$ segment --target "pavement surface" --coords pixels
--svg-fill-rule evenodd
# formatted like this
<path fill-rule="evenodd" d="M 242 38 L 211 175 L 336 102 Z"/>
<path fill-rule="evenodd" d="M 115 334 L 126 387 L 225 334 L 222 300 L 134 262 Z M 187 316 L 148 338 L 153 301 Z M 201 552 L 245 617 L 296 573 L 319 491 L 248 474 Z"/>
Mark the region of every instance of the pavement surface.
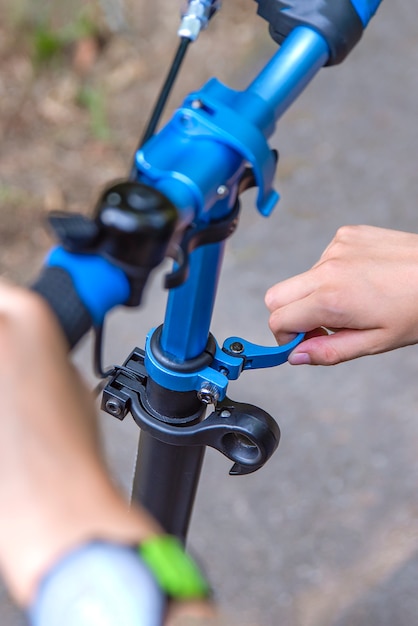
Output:
<path fill-rule="evenodd" d="M 418 626 L 418 384 L 418 353 L 415 347 L 330 368 L 289 367 L 246 373 L 228 389 L 231 398 L 259 405 L 276 417 L 283 433 L 278 452 L 262 470 L 248 477 L 228 477 L 229 461 L 208 449 L 190 532 L 190 544 L 204 562 L 222 608 L 240 623 L 267 626 Z M 323 70 L 280 122 L 272 144 L 282 154 L 276 184 L 283 197 L 273 216 L 265 221 L 254 209 L 254 194 L 247 193 L 238 230 L 228 244 L 213 326 L 218 341 L 236 334 L 258 343 L 272 344 L 262 297 L 268 286 L 313 264 L 341 224 L 366 223 L 404 230 L 418 231 L 418 26 L 418 4 L 394 0 L 384 3 L 360 45 L 341 67 Z M 107 326 L 106 361 L 122 361 L 134 344 L 142 345 L 147 329 L 162 322 L 165 298 L 158 276 L 147 294 L 145 307 L 139 312 L 117 312 Z M 110 465 L 116 480 L 129 491 L 138 431 L 128 419 L 121 423 L 103 415 L 104 438 Z M 2 591 L 2 626 L 19 626 L 26 620 L 11 604 Z M 87 342 L 75 358 L 84 364 L 91 348 Z"/>

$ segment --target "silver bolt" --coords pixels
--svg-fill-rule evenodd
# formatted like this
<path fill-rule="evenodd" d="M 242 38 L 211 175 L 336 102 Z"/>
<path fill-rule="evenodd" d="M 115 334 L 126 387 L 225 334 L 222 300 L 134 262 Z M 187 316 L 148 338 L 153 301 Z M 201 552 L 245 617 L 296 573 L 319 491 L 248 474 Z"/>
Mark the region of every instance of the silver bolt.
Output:
<path fill-rule="evenodd" d="M 202 101 L 200 99 L 196 99 L 192 101 L 190 106 L 191 106 L 192 109 L 201 109 L 203 105 Z"/>
<path fill-rule="evenodd" d="M 210 383 L 203 383 L 200 390 L 197 395 L 198 395 L 199 400 L 206 404 L 215 404 L 219 398 L 219 392 L 218 388 L 214 385 Z"/>
<path fill-rule="evenodd" d="M 225 409 L 221 411 L 220 416 L 221 417 L 225 418 L 229 418 L 231 416 L 231 412 L 229 410 Z"/>
<path fill-rule="evenodd" d="M 244 351 L 244 347 L 242 343 L 240 342 L 233 342 L 230 346 L 230 351 L 236 354 L 239 354 L 243 352 Z"/>
<path fill-rule="evenodd" d="M 105 407 L 107 411 L 111 414 L 116 417 L 119 417 L 122 413 L 122 407 L 120 403 L 116 400 L 108 400 L 106 403 Z"/>
<path fill-rule="evenodd" d="M 217 195 L 221 198 L 223 198 L 227 196 L 229 192 L 229 191 L 227 186 L 222 184 L 217 188 Z"/>
<path fill-rule="evenodd" d="M 181 37 L 185 37 L 195 41 L 201 31 L 206 28 L 210 19 L 220 7 L 220 0 L 188 0 L 188 5 L 182 13 L 182 20 L 177 34 Z"/>

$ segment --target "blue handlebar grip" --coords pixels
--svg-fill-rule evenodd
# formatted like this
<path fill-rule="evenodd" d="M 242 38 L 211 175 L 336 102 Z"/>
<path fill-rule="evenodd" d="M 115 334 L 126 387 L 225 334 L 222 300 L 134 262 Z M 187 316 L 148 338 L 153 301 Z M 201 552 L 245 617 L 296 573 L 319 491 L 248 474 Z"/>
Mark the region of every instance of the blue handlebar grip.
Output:
<path fill-rule="evenodd" d="M 51 251 L 41 275 L 31 288 L 45 298 L 57 317 L 71 349 L 92 326 L 101 324 L 106 313 L 114 307 L 127 301 L 130 295 L 130 287 L 128 279 L 124 272 L 104 258 L 96 255 L 70 253 L 61 247 L 57 247 Z"/>

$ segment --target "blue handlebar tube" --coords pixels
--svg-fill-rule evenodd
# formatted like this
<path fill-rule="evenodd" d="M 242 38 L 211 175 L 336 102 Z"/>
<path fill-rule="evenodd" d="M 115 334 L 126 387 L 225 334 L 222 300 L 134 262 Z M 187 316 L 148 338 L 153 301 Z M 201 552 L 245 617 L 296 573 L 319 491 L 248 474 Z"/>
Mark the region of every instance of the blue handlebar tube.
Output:
<path fill-rule="evenodd" d="M 271 60 L 249 86 L 248 91 L 258 95 L 274 109 L 276 119 L 278 119 L 296 99 L 316 74 L 327 62 L 329 51 L 326 41 L 315 31 L 305 27 L 298 27 L 291 33 Z"/>

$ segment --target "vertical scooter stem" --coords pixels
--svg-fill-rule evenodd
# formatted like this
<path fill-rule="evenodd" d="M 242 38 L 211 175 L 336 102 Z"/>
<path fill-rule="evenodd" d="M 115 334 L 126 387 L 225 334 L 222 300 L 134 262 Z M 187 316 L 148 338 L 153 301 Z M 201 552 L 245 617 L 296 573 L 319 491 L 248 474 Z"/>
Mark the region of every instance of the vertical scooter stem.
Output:
<path fill-rule="evenodd" d="M 132 489 L 132 499 L 146 507 L 159 522 L 165 530 L 185 543 L 198 484 L 205 451 L 203 446 L 188 447 L 168 444 L 160 441 L 149 432 L 141 431 L 138 450 L 136 469 Z M 191 423 L 202 420 L 204 410 L 195 393 L 174 393 L 155 384 L 152 380 L 148 380 L 147 394 L 155 410 L 159 411 L 175 425 L 177 419 L 180 427 L 184 422 L 183 415 L 194 415 L 186 422 Z"/>
<path fill-rule="evenodd" d="M 185 540 L 192 511 L 204 453 L 204 447 L 173 446 L 157 440 L 151 433 L 141 433 L 132 498 L 142 503 L 160 522 L 167 531 Z M 190 276 L 182 286 L 170 290 L 160 344 L 162 350 L 174 364 L 188 363 L 202 355 L 208 340 L 209 332 L 223 256 L 224 242 L 201 246 L 190 255 Z M 266 123 L 266 116 L 259 112 L 266 108 L 274 109 L 275 120 L 283 113 L 328 59 L 328 46 L 321 36 L 308 28 L 300 27 L 293 32 L 265 68 L 243 93 L 239 94 L 235 105 L 242 115 L 247 115 L 267 137 L 273 130 L 271 123 Z M 157 411 L 179 427 L 203 419 L 205 406 L 196 407 L 197 392 L 179 392 L 162 388 L 155 381 L 149 380 L 153 395 L 156 399 Z M 231 212 L 236 200 L 237 186 L 229 189 L 229 197 L 213 204 L 213 183 L 211 179 L 211 206 L 204 207 L 205 220 L 212 209 L 216 217 Z M 264 102 L 259 109 L 246 106 L 246 93 L 250 102 L 254 103 L 254 96 Z M 216 172 L 216 164 L 211 164 L 209 153 L 201 167 Z M 233 160 L 237 160 L 237 153 L 225 146 Z M 237 170 L 242 171 L 246 161 L 242 159 Z M 165 193 L 169 193 L 169 186 L 164 181 Z M 170 148 L 165 146 L 165 155 Z M 222 172 L 217 172 L 218 176 L 222 177 Z"/>
<path fill-rule="evenodd" d="M 162 335 L 162 347 L 177 360 L 185 361 L 196 357 L 203 351 L 207 342 L 223 256 L 223 244 L 202 247 L 191 255 L 191 270 L 189 279 L 183 286 L 170 291 Z M 277 120 L 297 97 L 328 59 L 328 47 L 324 39 L 311 29 L 299 27 L 287 38 L 279 50 L 251 84 L 234 102 L 236 109 L 246 116 L 267 135 L 272 132 L 271 126 L 264 128 L 266 117 L 264 106 L 248 106 L 250 96 L 256 95 L 268 104 L 268 109 L 273 111 Z M 230 202 L 219 202 L 213 207 L 218 217 L 231 211 L 236 197 L 230 193 Z"/>

